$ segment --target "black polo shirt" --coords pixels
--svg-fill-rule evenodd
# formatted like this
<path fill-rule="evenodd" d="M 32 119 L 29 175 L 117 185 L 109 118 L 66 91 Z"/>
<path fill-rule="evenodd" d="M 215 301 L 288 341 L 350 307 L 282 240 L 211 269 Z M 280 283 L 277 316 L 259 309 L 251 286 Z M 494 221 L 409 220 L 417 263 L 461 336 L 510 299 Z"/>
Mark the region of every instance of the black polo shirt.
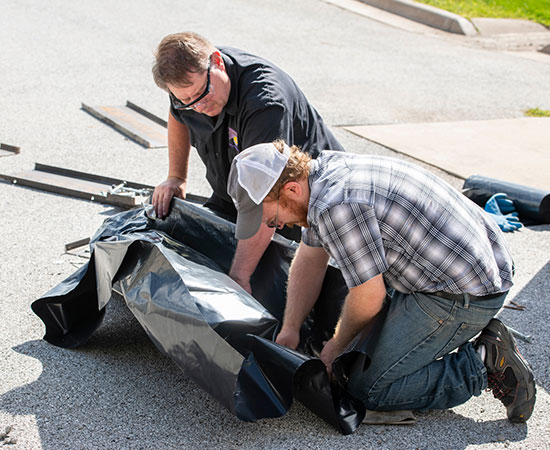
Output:
<path fill-rule="evenodd" d="M 216 196 L 232 204 L 231 198 L 227 193 L 227 179 L 233 158 L 241 151 L 253 145 L 283 138 L 289 145 L 297 145 L 315 158 L 321 150 L 344 150 L 324 123 L 317 111 L 310 105 L 305 96 L 290 76 L 268 61 L 235 48 L 227 47 L 219 47 L 225 62 L 226 70 L 231 82 L 231 89 L 228 101 L 222 112 L 215 119 L 192 110 L 178 111 L 171 106 L 171 113 L 175 119 L 187 125 L 190 132 L 191 145 L 196 148 L 206 168 L 206 177 Z"/>

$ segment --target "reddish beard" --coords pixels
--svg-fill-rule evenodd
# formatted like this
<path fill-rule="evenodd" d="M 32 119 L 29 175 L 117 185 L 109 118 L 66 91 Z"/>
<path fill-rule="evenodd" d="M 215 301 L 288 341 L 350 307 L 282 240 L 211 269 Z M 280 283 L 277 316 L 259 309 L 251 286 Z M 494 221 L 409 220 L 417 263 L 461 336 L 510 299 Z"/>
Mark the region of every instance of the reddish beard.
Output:
<path fill-rule="evenodd" d="M 284 194 L 281 194 L 280 199 L 280 206 L 281 206 L 289 210 L 290 213 L 298 219 L 290 223 L 286 223 L 286 226 L 291 227 L 297 225 L 303 227 L 308 227 L 307 219 L 308 205 L 306 204 L 302 204 L 297 201 L 291 200 L 285 197 Z"/>

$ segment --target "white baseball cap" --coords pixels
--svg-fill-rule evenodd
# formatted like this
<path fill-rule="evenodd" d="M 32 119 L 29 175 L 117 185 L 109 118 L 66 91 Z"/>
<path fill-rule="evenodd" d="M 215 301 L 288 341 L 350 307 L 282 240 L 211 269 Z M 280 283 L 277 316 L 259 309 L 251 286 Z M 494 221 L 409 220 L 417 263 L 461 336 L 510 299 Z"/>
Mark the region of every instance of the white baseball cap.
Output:
<path fill-rule="evenodd" d="M 290 155 L 290 150 L 286 143 L 282 154 L 272 143 L 263 143 L 255 145 L 244 150 L 233 159 L 228 179 L 227 190 L 237 209 L 237 216 L 235 236 L 238 240 L 248 239 L 255 235 L 261 225 L 263 209 L 262 203 L 279 178 L 287 163 Z"/>

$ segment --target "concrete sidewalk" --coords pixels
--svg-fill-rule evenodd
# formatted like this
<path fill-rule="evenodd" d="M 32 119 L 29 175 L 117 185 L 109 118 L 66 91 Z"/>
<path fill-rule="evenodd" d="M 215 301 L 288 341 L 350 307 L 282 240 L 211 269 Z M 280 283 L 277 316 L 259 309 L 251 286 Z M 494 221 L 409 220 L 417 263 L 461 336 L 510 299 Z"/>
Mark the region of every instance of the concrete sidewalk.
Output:
<path fill-rule="evenodd" d="M 363 125 L 343 127 L 348 131 L 392 150 L 409 156 L 463 179 L 475 174 L 483 175 L 544 189 L 550 189 L 550 180 L 548 176 L 550 169 L 550 118 L 520 118 L 516 119 L 385 125 Z M 463 44 L 490 49 L 500 50 L 550 64 L 550 55 L 544 54 L 550 51 L 550 30 L 540 24 L 525 20 L 481 18 L 468 19 L 438 8 L 408 0 L 323 0 L 326 2 L 363 16 L 413 33 L 426 34 L 445 40 L 450 39 Z"/>
<path fill-rule="evenodd" d="M 550 189 L 550 118 L 519 118 L 514 119 L 384 125 L 358 126 L 344 127 L 349 131 L 393 150 L 410 156 L 464 179 L 474 174 L 487 176 L 542 189 Z"/>

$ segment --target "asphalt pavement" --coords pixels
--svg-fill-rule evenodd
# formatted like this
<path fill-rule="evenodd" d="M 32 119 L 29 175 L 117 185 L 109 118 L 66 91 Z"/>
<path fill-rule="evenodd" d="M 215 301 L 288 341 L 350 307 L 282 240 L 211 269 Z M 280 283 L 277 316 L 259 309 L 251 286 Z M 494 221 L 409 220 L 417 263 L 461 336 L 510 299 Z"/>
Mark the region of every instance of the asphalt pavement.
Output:
<path fill-rule="evenodd" d="M 165 34 L 187 30 L 199 31 L 217 44 L 239 47 L 268 58 L 292 74 L 348 151 L 388 155 L 418 161 L 411 157 L 347 131 L 346 127 L 379 125 L 520 119 L 528 108 L 550 109 L 550 55 L 530 51 L 517 53 L 502 43 L 511 39 L 455 36 L 441 31 L 426 31 L 425 25 L 399 25 L 322 0 L 248 2 L 244 0 L 179 1 L 52 1 L 3 0 L 0 4 L 0 142 L 21 147 L 20 155 L 0 156 L 0 173 L 9 174 L 32 169 L 36 162 L 154 185 L 163 180 L 167 170 L 167 149 L 145 149 L 82 110 L 80 105 L 123 105 L 129 100 L 166 119 L 168 97 L 153 84 L 151 69 L 154 48 Z M 86 346 L 70 351 L 43 342 L 44 325 L 31 311 L 30 304 L 82 265 L 82 257 L 64 253 L 64 244 L 93 234 L 107 216 L 120 212 L 118 208 L 0 182 L 0 301 L 2 317 L 0 338 L 0 446 L 25 449 L 274 448 L 416 448 L 420 449 L 505 448 L 547 448 L 550 441 L 550 351 L 548 346 L 550 307 L 550 225 L 538 225 L 505 235 L 516 263 L 515 285 L 509 297 L 525 310 L 505 309 L 499 315 L 510 326 L 533 337 L 533 343 L 517 341 L 521 351 L 532 364 L 537 380 L 538 398 L 533 417 L 525 425 L 509 424 L 502 405 L 487 392 L 451 410 L 418 413 L 418 422 L 411 426 L 361 426 L 353 435 L 343 436 L 296 402 L 285 417 L 249 423 L 239 421 L 192 382 L 172 362 L 159 353 L 119 297 L 111 300 L 105 321 Z M 193 153 L 188 188 L 192 194 L 209 195 L 200 159 Z M 420 162 L 459 189 L 464 181 L 445 170 Z M 516 164 L 523 164 L 519 147 Z M 441 152 L 450 151 L 442 142 Z"/>

